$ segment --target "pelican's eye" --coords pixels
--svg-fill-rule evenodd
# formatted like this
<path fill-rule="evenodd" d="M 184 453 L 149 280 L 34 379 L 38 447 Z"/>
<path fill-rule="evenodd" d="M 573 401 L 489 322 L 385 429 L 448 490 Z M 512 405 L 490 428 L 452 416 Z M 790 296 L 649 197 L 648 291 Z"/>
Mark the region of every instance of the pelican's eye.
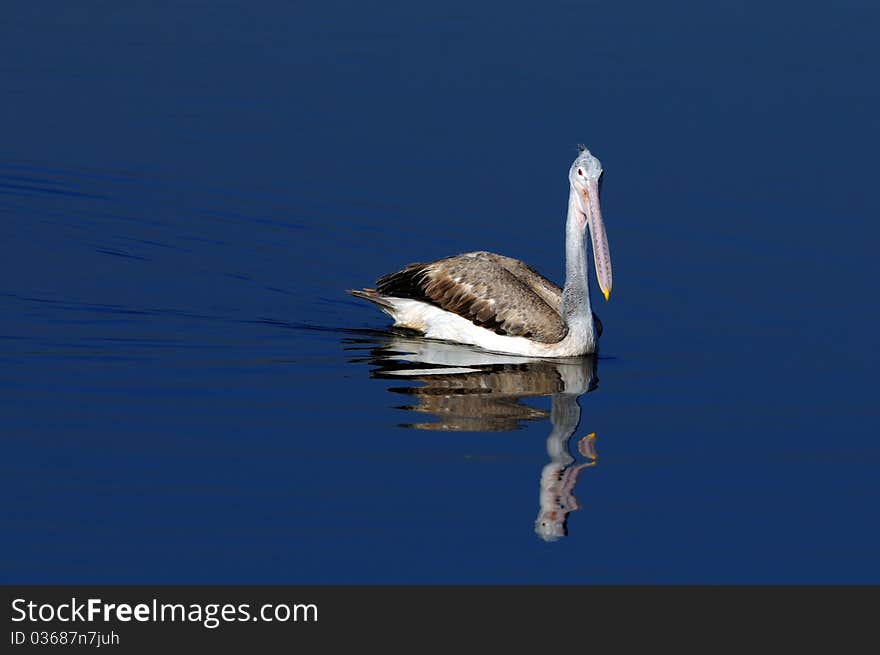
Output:
<path fill-rule="evenodd" d="M 577 170 L 579 176 L 582 176 L 583 174 L 581 169 L 579 167 L 578 172 Z"/>

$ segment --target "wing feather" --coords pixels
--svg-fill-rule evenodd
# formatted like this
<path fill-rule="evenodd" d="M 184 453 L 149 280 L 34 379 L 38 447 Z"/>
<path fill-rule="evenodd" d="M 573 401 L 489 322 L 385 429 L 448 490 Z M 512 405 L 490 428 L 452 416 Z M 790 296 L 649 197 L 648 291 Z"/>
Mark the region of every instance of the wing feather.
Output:
<path fill-rule="evenodd" d="M 473 252 L 426 263 L 410 264 L 402 270 L 382 277 L 377 284 L 377 290 L 384 295 L 417 299 L 434 304 L 500 334 L 525 337 L 539 342 L 552 343 L 560 341 L 567 334 L 567 327 L 559 312 L 561 289 L 522 262 L 488 252 Z"/>

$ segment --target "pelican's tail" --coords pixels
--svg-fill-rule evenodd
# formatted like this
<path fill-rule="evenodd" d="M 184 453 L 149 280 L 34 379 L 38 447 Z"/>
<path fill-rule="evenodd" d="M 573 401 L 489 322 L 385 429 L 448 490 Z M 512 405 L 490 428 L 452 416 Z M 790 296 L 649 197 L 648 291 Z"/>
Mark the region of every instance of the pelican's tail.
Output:
<path fill-rule="evenodd" d="M 365 299 L 375 304 L 383 311 L 393 317 L 394 317 L 394 305 L 389 300 L 374 289 L 365 288 L 361 290 L 352 289 L 346 291 L 351 295 L 356 297 Z"/>
<path fill-rule="evenodd" d="M 375 305 L 394 320 L 394 326 L 404 328 L 425 334 L 429 328 L 431 322 L 446 313 L 438 307 L 421 301 L 384 294 L 378 290 L 366 288 L 361 290 L 347 290 L 350 295 L 368 300 Z"/>

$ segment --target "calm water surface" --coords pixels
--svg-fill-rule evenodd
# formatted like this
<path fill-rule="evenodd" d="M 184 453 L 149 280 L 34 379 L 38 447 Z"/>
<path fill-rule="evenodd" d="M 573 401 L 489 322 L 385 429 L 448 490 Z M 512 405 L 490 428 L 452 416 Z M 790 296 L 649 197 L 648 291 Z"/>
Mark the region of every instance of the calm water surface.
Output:
<path fill-rule="evenodd" d="M 12 3 L 0 21 L 0 121 L 0 388 L 1 582 L 43 583 L 880 583 L 877 298 L 878 33 L 880 12 L 871 2 L 835 3 L 496 3 L 413 6 L 409 3 L 172 3 Z M 482 353 L 392 333 L 383 314 L 344 293 L 406 263 L 480 248 L 520 257 L 560 283 L 568 169 L 581 141 L 604 162 L 603 207 L 614 262 L 614 295 L 596 306 L 606 329 L 599 358 L 539 362 Z"/>

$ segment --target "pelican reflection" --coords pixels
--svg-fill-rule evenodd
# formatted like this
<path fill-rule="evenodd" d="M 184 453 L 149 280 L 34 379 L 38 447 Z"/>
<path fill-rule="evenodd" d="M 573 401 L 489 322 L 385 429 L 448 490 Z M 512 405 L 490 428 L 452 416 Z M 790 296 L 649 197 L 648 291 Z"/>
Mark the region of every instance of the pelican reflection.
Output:
<path fill-rule="evenodd" d="M 595 357 L 544 359 L 486 352 L 459 345 L 393 334 L 348 340 L 349 349 L 370 351 L 366 360 L 374 367 L 370 377 L 402 381 L 388 390 L 408 397 L 410 401 L 400 408 L 424 415 L 426 419 L 406 423 L 405 426 L 422 430 L 499 432 L 519 429 L 524 423 L 549 418 L 552 427 L 547 440 L 548 463 L 544 466 L 540 477 L 538 517 L 535 522 L 535 531 L 544 540 L 553 541 L 565 536 L 568 513 L 579 508 L 573 490 L 582 471 L 596 464 L 595 433 L 579 439 L 577 450 L 580 459 L 570 453 L 570 442 L 580 423 L 579 397 L 595 388 L 598 383 Z M 524 403 L 524 398 L 551 397 L 550 412 Z M 360 356 L 352 361 L 364 361 Z"/>

